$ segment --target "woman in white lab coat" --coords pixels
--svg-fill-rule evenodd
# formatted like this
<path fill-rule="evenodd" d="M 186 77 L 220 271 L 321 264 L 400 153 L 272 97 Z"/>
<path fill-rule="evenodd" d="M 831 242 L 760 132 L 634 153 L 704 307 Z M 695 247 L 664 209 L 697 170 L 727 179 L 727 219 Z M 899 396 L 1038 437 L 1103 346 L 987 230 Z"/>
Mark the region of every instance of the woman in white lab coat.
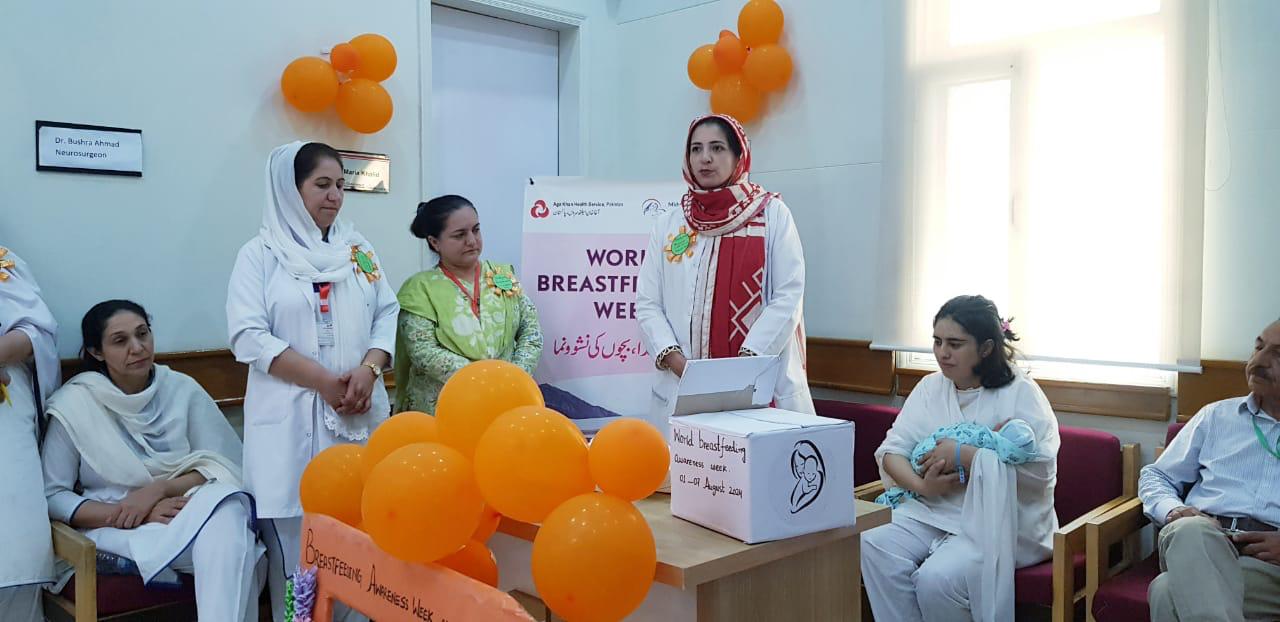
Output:
<path fill-rule="evenodd" d="M 277 622 L 283 617 L 284 581 L 299 562 L 302 510 L 298 494 L 302 470 L 317 452 L 339 443 L 364 443 L 376 426 L 390 415 L 389 401 L 381 375 L 391 362 L 399 306 L 370 243 L 339 215 L 343 202 L 343 171 L 339 154 L 326 144 L 293 142 L 273 149 L 266 166 L 267 190 L 261 232 L 240 249 L 228 288 L 227 313 L 231 348 L 237 360 L 250 366 L 245 402 L 245 469 L 247 489 L 255 496 L 268 547 L 273 610 Z"/>
<path fill-rule="evenodd" d="M 40 291 L 25 263 L 13 252 L 0 246 L 0 470 L 0 498 L 10 501 L 0 505 L 0 590 L 0 610 L 5 620 L 36 621 L 43 619 L 40 603 L 40 585 L 53 579 L 53 557 L 37 441 L 41 404 L 59 384 L 59 366 L 55 342 L 56 322 L 40 296 Z"/>
<path fill-rule="evenodd" d="M 646 344 L 657 366 L 651 415 L 660 419 L 672 413 L 677 385 L 687 360 L 778 354 L 782 368 L 773 399 L 778 408 L 807 413 L 815 412 L 806 377 L 802 304 L 805 274 L 803 251 L 790 211 L 778 194 L 768 192 L 748 179 L 751 163 L 750 145 L 740 123 L 726 115 L 710 115 L 694 120 L 688 131 L 682 172 L 690 190 L 682 197 L 682 210 L 673 210 L 658 217 L 641 270 L 637 296 L 637 314 Z"/>

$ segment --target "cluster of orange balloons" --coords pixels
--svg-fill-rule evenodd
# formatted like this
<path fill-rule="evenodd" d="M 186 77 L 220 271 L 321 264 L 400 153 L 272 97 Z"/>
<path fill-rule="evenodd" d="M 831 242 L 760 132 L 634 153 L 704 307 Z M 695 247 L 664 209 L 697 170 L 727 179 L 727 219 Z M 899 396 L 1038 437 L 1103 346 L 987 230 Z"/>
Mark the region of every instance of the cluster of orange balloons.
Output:
<path fill-rule="evenodd" d="M 329 61 L 316 57 L 300 57 L 286 67 L 281 77 L 281 90 L 286 101 L 299 110 L 305 112 L 320 112 L 334 105 L 340 118 L 347 127 L 360 133 L 374 133 L 384 128 L 393 116 L 393 104 L 390 95 L 380 83 L 392 75 L 397 65 L 396 51 L 390 41 L 381 35 L 369 33 L 357 36 L 345 43 L 339 43 L 330 50 Z"/>
<path fill-rule="evenodd" d="M 749 123 L 758 117 L 763 110 L 766 93 L 783 89 L 790 80 L 793 69 L 792 57 L 780 43 L 784 20 L 783 9 L 773 0 L 749 0 L 741 10 L 738 19 L 738 34 L 722 29 L 718 42 L 698 47 L 688 59 L 687 69 L 691 82 L 699 88 L 710 91 L 710 106 L 714 113 L 731 115 L 743 123 Z"/>
<path fill-rule="evenodd" d="M 665 440 L 655 427 L 637 419 L 619 419 L 602 428 L 589 445 L 573 421 L 545 406 L 541 391 L 533 378 L 512 363 L 490 360 L 472 363 L 453 375 L 441 391 L 435 416 L 414 412 L 398 413 L 376 429 L 366 446 L 339 445 L 318 453 L 304 470 L 300 494 L 305 511 L 326 514 L 366 532 L 380 548 L 401 559 L 421 563 L 435 563 L 496 587 L 499 568 L 486 544 L 504 515 L 521 522 L 542 524 L 532 546 L 532 575 L 541 597 L 565 620 L 621 620 L 643 602 L 656 571 L 656 543 L 645 518 L 630 502 L 652 495 L 666 478 L 670 456 Z"/>

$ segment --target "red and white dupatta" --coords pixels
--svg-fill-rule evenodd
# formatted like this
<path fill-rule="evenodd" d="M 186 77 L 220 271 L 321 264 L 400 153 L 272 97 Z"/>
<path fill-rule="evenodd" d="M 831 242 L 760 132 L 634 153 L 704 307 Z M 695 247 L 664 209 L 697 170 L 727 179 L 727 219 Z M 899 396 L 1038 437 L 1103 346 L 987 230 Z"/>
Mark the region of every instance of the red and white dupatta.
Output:
<path fill-rule="evenodd" d="M 709 246 L 703 254 L 695 291 L 692 315 L 692 359 L 738 357 L 748 332 L 762 311 L 766 263 L 766 223 L 763 210 L 771 199 L 778 196 L 749 181 L 751 150 L 744 128 L 733 118 L 726 115 L 709 115 L 696 119 L 690 126 L 685 148 L 683 173 L 690 190 L 681 199 L 686 221 Z M 703 188 L 693 176 L 689 162 L 689 144 L 694 128 L 703 121 L 715 117 L 727 122 L 736 134 L 743 151 L 738 163 L 725 185 L 714 188 Z"/>

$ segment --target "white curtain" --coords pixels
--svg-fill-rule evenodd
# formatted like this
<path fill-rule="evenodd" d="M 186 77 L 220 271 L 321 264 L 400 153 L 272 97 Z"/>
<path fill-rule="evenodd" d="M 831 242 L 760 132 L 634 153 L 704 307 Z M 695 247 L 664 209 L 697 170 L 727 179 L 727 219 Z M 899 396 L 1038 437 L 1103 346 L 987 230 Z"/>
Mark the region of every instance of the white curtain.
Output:
<path fill-rule="evenodd" d="M 933 316 L 944 301 L 959 294 L 983 294 L 994 301 L 1024 339 L 1018 346 L 1030 360 L 1177 371 L 1199 371 L 1206 94 L 1209 4 L 1200 0 L 915 0 L 888 4 L 887 32 L 901 35 L 901 47 L 888 50 L 885 196 L 877 321 L 872 348 L 929 353 Z"/>

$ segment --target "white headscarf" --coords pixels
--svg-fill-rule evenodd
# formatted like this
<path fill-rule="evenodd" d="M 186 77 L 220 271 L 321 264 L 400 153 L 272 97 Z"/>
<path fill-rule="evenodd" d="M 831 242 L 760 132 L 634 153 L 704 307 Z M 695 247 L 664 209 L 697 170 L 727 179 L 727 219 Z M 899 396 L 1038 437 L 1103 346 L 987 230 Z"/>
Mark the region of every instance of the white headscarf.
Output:
<path fill-rule="evenodd" d="M 330 227 L 327 243 L 305 206 L 295 183 L 294 163 L 299 150 L 307 143 L 297 141 L 274 148 L 267 161 L 267 193 L 260 236 L 283 268 L 296 278 L 314 283 L 333 283 L 333 320 L 337 329 L 335 333 L 336 359 L 343 369 L 354 368 L 365 357 L 372 319 L 359 291 L 359 280 L 364 278 L 352 260 L 352 246 L 359 246 L 364 252 L 372 252 L 372 246 L 349 222 L 338 216 Z M 327 404 L 323 405 L 324 425 L 341 438 L 357 441 L 367 439 L 372 429 L 390 415 L 385 390 L 378 387 L 373 394 L 371 411 L 361 415 L 340 416 Z"/>
<path fill-rule="evenodd" d="M 40 393 L 38 403 L 43 402 L 60 384 L 60 368 L 56 344 L 56 322 L 49 309 L 42 299 L 40 290 L 26 263 L 11 250 L 7 250 L 0 259 L 0 263 L 11 261 L 15 264 L 9 268 L 0 268 L 0 272 L 6 273 L 10 277 L 0 283 L 0 335 L 13 330 L 19 330 L 25 333 L 31 341 Z"/>
<path fill-rule="evenodd" d="M 262 227 L 260 233 L 267 246 L 283 267 L 295 277 L 312 282 L 340 282 L 352 272 L 351 246 L 357 245 L 368 248 L 369 244 L 349 223 L 338 216 L 330 227 L 327 242 L 323 238 L 322 233 L 306 209 L 295 182 L 294 163 L 298 152 L 307 143 L 296 141 L 274 148 L 268 159 L 266 173 L 267 185 Z"/>

